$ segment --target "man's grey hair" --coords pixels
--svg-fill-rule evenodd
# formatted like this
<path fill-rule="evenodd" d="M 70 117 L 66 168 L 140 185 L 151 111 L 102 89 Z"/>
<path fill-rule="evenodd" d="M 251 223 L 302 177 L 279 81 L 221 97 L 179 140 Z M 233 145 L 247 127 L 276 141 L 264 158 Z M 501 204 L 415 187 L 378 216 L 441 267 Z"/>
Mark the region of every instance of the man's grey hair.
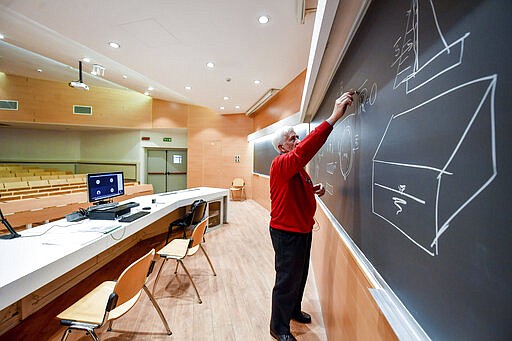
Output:
<path fill-rule="evenodd" d="M 293 127 L 291 126 L 285 126 L 280 128 L 275 132 L 273 136 L 272 141 L 273 146 L 278 153 L 282 152 L 278 149 L 278 146 L 284 144 L 286 136 L 291 132 L 295 132 Z"/>

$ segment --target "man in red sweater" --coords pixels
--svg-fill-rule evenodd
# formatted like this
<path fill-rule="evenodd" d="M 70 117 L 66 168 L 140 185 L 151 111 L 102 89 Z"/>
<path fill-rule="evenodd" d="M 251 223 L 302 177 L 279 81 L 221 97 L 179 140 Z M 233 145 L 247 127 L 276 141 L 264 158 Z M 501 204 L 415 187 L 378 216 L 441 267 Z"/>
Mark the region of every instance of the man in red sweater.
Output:
<path fill-rule="evenodd" d="M 353 91 L 348 91 L 336 100 L 331 116 L 310 133 L 304 140 L 300 141 L 292 127 L 284 127 L 275 133 L 272 142 L 274 147 L 280 154 L 273 160 L 270 170 L 270 186 L 271 210 L 270 233 L 275 254 L 275 265 L 276 277 L 272 295 L 272 308 L 270 326 L 270 332 L 273 337 L 279 340 L 297 340 L 290 332 L 290 320 L 293 319 L 301 323 L 311 323 L 311 316 L 301 310 L 301 303 L 308 273 L 314 216 L 316 208 L 315 194 L 321 196 L 326 192 L 321 184 L 313 186 L 311 179 L 304 168 L 325 142 L 334 125 L 344 114 L 347 108 L 352 102 Z"/>

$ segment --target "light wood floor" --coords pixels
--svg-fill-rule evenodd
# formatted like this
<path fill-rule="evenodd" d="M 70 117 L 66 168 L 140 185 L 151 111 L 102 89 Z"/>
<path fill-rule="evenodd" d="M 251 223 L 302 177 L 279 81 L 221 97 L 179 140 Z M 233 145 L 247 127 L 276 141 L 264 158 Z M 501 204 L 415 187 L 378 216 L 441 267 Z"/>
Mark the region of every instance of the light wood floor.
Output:
<path fill-rule="evenodd" d="M 274 278 L 273 261 L 273 252 L 268 230 L 269 212 L 252 200 L 240 202 L 229 202 L 229 223 L 207 233 L 204 247 L 207 251 L 218 275 L 214 277 L 201 250 L 189 258 L 185 259 L 185 263 L 192 275 L 203 300 L 202 305 L 197 302 L 194 291 L 184 271 L 180 268 L 176 277 L 173 273 L 176 263 L 170 260 L 166 262 L 155 291 L 155 296 L 167 319 L 173 334 L 168 336 L 156 312 L 145 294 L 131 311 L 115 322 L 110 333 L 105 326 L 97 332 L 101 340 L 272 340 L 269 331 L 271 296 Z M 292 321 L 291 326 L 292 333 L 300 340 L 327 340 L 316 290 L 313 273 L 311 271 L 303 302 L 303 309 L 311 314 L 313 320 L 312 324 L 303 325 Z M 162 260 L 158 260 L 147 286 L 153 290 L 154 279 Z M 78 332 L 71 334 L 68 340 L 91 340 L 82 333 Z M 64 329 L 60 328 L 45 339 L 60 340 Z M 35 334 L 33 340 L 41 340 Z M 15 336 L 10 333 L 9 338 Z"/>

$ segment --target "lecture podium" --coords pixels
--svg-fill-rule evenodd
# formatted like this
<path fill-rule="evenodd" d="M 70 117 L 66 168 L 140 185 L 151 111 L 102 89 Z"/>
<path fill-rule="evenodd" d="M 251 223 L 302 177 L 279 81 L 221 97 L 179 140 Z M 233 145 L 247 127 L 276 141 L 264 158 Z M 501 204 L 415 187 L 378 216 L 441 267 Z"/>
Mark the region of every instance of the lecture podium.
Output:
<path fill-rule="evenodd" d="M 132 222 L 122 223 L 117 220 L 84 220 L 77 222 L 68 222 L 63 219 L 19 232 L 23 237 L 9 240 L 0 240 L 0 335 L 15 326 L 30 315 L 43 307 L 116 257 L 125 252 L 138 242 L 167 232 L 169 222 L 183 215 L 187 206 L 197 199 L 207 200 L 212 217 L 210 224 L 220 225 L 227 223 L 229 189 L 198 187 L 184 190 L 149 195 L 132 198 L 126 201 L 139 202 L 139 206 L 132 208 L 131 213 L 151 206 L 150 213 Z"/>

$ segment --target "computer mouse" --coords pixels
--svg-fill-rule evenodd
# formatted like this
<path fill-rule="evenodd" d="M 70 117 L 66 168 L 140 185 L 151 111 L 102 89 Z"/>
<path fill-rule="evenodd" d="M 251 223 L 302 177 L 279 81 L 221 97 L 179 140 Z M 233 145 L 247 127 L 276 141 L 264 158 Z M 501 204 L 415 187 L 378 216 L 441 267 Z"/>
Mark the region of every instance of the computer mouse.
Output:
<path fill-rule="evenodd" d="M 151 210 L 151 207 L 144 207 L 141 209 L 146 210 Z"/>

